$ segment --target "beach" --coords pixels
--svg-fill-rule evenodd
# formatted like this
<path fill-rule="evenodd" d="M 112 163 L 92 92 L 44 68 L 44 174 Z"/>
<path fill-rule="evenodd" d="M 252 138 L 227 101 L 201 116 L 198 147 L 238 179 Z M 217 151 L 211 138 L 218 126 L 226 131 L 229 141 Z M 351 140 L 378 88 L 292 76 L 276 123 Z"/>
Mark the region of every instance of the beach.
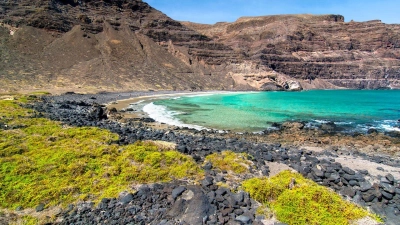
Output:
<path fill-rule="evenodd" d="M 120 110 L 132 103 L 144 100 L 151 102 L 154 97 L 144 95 L 157 95 L 153 93 L 107 93 L 95 95 L 70 94 L 54 96 L 43 96 L 40 101 L 30 104 L 31 108 L 48 118 L 61 122 L 64 127 L 80 127 L 91 126 L 111 131 L 119 136 L 116 144 L 123 146 L 146 140 L 173 143 L 174 149 L 183 154 L 191 156 L 197 163 L 202 164 L 205 171 L 205 178 L 198 184 L 186 181 L 140 186 L 134 189 L 138 192 L 127 197 L 122 196 L 118 199 L 104 200 L 104 209 L 85 203 L 70 211 L 62 215 L 64 220 L 73 223 L 82 218 L 102 217 L 101 209 L 113 214 L 115 210 L 128 211 L 132 204 L 145 204 L 146 199 L 164 204 L 171 194 L 175 193 L 176 198 L 186 198 L 188 193 L 201 196 L 213 196 L 212 200 L 200 204 L 215 209 L 216 217 L 206 217 L 210 221 L 227 221 L 241 219 L 247 223 L 262 224 L 268 218 L 255 216 L 255 210 L 259 203 L 249 199 L 245 205 L 235 205 L 239 203 L 227 201 L 236 197 L 235 192 L 243 180 L 261 176 L 270 176 L 286 169 L 295 171 L 321 185 L 329 188 L 347 199 L 372 211 L 385 218 L 385 224 L 397 224 L 396 206 L 400 201 L 399 186 L 400 161 L 397 157 L 384 149 L 372 148 L 371 152 L 362 151 L 362 145 L 349 145 L 356 140 L 362 141 L 361 136 L 347 136 L 342 134 L 330 133 L 323 130 L 300 130 L 301 124 L 282 124 L 278 130 L 260 134 L 227 132 L 222 133 L 215 130 L 201 130 L 172 126 L 158 127 L 157 123 L 149 121 L 147 117 L 135 118 L 114 117 L 121 114 Z M 252 168 L 248 173 L 236 175 L 217 169 L 216 165 L 204 164 L 206 157 L 212 154 L 218 154 L 228 150 L 236 154 L 247 153 Z M 367 134 L 373 136 L 364 136 L 366 140 L 374 137 L 375 144 L 381 142 L 382 146 L 388 149 L 396 145 L 395 139 L 389 139 L 382 134 Z M 165 218 L 173 207 L 184 207 L 182 212 L 178 210 L 176 215 L 185 216 L 184 210 L 201 203 L 192 201 L 190 205 L 182 206 L 172 201 L 164 211 L 157 211 L 160 218 Z M 146 218 L 137 218 L 136 222 L 157 219 L 149 216 L 152 210 L 144 207 L 141 212 Z M 236 207 L 243 209 L 224 214 L 226 207 L 234 209 Z M 109 103 L 120 100 L 120 109 L 112 109 L 115 104 Z M 180 93 L 161 93 L 171 97 Z M 344 140 L 350 141 L 345 145 L 337 145 Z M 126 207 L 117 201 L 128 201 Z M 222 193 L 221 198 L 215 195 L 216 191 Z M 122 101 L 133 97 L 139 97 L 128 101 Z M 161 193 L 160 190 L 166 190 L 165 194 Z M 110 206 L 121 204 L 116 208 Z"/>

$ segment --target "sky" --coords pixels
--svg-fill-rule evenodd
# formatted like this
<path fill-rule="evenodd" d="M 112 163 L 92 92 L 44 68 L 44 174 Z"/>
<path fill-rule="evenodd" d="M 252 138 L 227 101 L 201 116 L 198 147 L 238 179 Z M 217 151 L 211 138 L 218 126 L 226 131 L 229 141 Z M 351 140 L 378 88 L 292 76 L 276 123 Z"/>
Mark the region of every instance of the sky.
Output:
<path fill-rule="evenodd" d="M 400 0 L 142 0 L 155 8 L 161 11 L 173 19 L 180 21 L 188 21 L 200 23 L 211 24 L 218 22 L 232 22 L 243 16 L 256 16 L 285 14 L 339 14 L 344 16 L 346 22 L 353 20 L 359 22 L 378 19 L 385 23 L 394 24 L 400 24 Z"/>

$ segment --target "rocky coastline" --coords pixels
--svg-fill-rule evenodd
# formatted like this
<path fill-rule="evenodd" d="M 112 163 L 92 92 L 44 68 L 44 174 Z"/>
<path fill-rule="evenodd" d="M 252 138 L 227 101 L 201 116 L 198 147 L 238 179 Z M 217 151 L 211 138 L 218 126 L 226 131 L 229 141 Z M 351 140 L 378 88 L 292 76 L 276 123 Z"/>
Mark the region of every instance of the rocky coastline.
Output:
<path fill-rule="evenodd" d="M 384 218 L 386 224 L 396 224 L 400 216 L 400 160 L 388 154 L 370 154 L 354 149 L 330 147 L 320 149 L 304 148 L 277 142 L 268 142 L 266 138 L 257 138 L 249 134 L 220 134 L 214 131 L 200 131 L 182 128 L 166 129 L 157 129 L 148 125 L 153 120 L 147 118 L 126 120 L 122 123 L 111 119 L 111 115 L 117 112 L 107 109 L 105 104 L 117 100 L 131 98 L 136 96 L 173 93 L 134 92 L 132 93 L 105 93 L 93 95 L 85 95 L 70 93 L 57 96 L 44 96 L 41 100 L 29 106 L 39 112 L 37 116 L 60 121 L 67 126 L 94 126 L 107 129 L 120 135 L 118 144 L 123 145 L 142 140 L 158 140 L 176 143 L 176 149 L 180 152 L 190 155 L 198 162 L 203 162 L 206 155 L 225 150 L 249 153 L 254 164 L 253 174 L 263 175 L 267 176 L 279 166 L 283 165 L 322 185 L 330 188 L 350 200 L 369 209 Z M 163 184 L 142 185 L 135 194 L 123 193 L 116 199 L 103 199 L 98 206 L 87 203 L 79 204 L 61 212 L 59 216 L 59 224 L 81 224 L 100 223 L 115 224 L 225 224 L 264 224 L 266 218 L 254 216 L 258 204 L 244 192 L 234 193 L 237 183 L 233 182 L 229 183 L 230 189 L 217 186 L 216 182 L 225 181 L 227 174 L 213 169 L 213 165 L 205 165 L 206 177 L 197 185 L 182 181 Z M 364 168 L 354 166 L 359 161 Z"/>

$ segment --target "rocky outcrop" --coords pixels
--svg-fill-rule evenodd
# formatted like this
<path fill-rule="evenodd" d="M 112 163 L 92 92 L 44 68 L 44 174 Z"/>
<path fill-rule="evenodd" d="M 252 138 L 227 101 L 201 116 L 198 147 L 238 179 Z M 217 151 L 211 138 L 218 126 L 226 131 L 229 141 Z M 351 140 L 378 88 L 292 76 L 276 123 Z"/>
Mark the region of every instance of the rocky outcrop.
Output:
<path fill-rule="evenodd" d="M 340 87 L 366 89 L 399 88 L 400 68 L 400 25 L 383 24 L 380 20 L 364 22 L 353 22 L 345 23 L 342 15 L 324 15 L 320 16 L 304 15 L 280 15 L 282 16 L 244 17 L 232 23 L 218 23 L 214 25 L 204 25 L 185 22 L 183 24 L 208 36 L 219 42 L 241 51 L 250 59 L 277 72 L 298 80 L 305 84 L 306 88 L 324 88 L 328 86 L 335 88 Z M 314 82 L 317 78 L 319 82 Z"/>
<path fill-rule="evenodd" d="M 97 92 L 103 90 L 111 91 L 146 90 L 203 90 L 207 89 L 230 90 L 297 90 L 319 88 L 359 88 L 366 89 L 399 88 L 400 60 L 400 25 L 388 25 L 377 21 L 345 23 L 343 17 L 339 15 L 314 16 L 310 15 L 292 15 L 253 17 L 243 17 L 232 23 L 218 23 L 214 25 L 206 25 L 175 21 L 140 0 L 118 0 L 114 1 L 102 0 L 42 0 L 38 1 L 16 0 L 5 0 L 0 3 L 0 92 L 38 90 Z"/>
<path fill-rule="evenodd" d="M 12 1 L 0 1 L 0 40 L 1 44 L 0 89 L 4 91 L 31 89 L 83 89 L 91 91 L 106 90 L 147 90 L 151 89 L 188 90 L 217 89 L 231 89 L 235 86 L 242 89 L 250 89 L 249 85 L 234 85 L 234 81 L 223 68 L 232 63 L 238 63 L 241 59 L 241 55 L 223 44 L 215 43 L 209 38 L 180 24 L 140 0 L 119 0 L 115 1 L 95 0 L 72 1 L 64 0 L 44 0 L 32 2 L 24 0 Z"/>

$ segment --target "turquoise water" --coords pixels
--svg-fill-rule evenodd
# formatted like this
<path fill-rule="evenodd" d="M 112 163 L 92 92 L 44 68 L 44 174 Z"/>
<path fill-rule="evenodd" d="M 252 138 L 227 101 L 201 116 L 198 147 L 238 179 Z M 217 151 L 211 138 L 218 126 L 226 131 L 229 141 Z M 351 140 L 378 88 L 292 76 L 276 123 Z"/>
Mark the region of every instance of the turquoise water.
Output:
<path fill-rule="evenodd" d="M 259 131 L 267 129 L 275 122 L 281 123 L 287 121 L 302 121 L 307 122 L 307 126 L 315 126 L 330 121 L 347 130 L 365 131 L 372 127 L 383 131 L 399 130 L 400 108 L 400 90 L 314 90 L 299 92 L 264 92 L 230 93 L 184 97 L 159 100 L 145 106 L 144 110 L 152 117 L 158 121 L 176 125 L 192 125 L 196 128 L 207 128 L 238 131 Z"/>

